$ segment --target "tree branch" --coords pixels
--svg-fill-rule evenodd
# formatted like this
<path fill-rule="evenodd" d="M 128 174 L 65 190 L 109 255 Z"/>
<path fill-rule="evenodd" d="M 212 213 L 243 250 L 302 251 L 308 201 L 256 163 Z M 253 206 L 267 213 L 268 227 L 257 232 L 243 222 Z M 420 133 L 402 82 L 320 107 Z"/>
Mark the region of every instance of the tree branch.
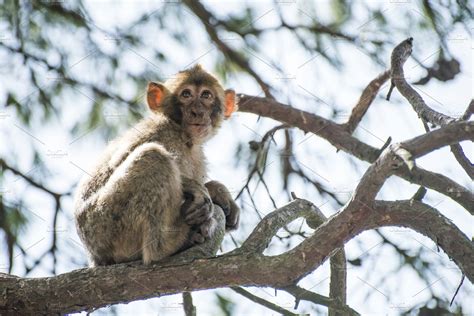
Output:
<path fill-rule="evenodd" d="M 106 266 L 77 270 L 53 277 L 32 279 L 26 278 L 18 278 L 0 274 L 0 283 L 3 290 L 0 300 L 0 311 L 16 312 L 57 313 L 70 313 L 114 304 L 190 291 L 219 288 L 229 286 L 265 286 L 282 288 L 299 280 L 319 266 L 348 240 L 365 230 L 383 226 L 404 226 L 426 235 L 437 242 L 470 280 L 474 280 L 474 252 L 471 242 L 446 218 L 434 209 L 418 201 L 377 202 L 372 208 L 353 200 L 339 213 L 320 226 L 312 235 L 295 248 L 279 256 L 267 257 L 253 253 L 230 254 L 206 259 L 180 260 L 147 266 L 135 263 Z"/>
<path fill-rule="evenodd" d="M 232 287 L 232 290 L 239 294 L 256 303 L 266 307 L 283 315 L 288 316 L 297 316 L 300 314 L 296 314 L 287 310 L 287 309 L 283 308 L 278 305 L 261 298 L 249 292 L 242 288 L 238 287 Z"/>
<path fill-rule="evenodd" d="M 249 252 L 262 253 L 267 247 L 271 240 L 280 228 L 285 226 L 299 217 L 304 217 L 308 219 L 308 226 L 315 228 L 323 222 L 316 214 L 321 212 L 313 204 L 308 201 L 300 199 L 296 199 L 288 204 L 272 212 L 264 217 L 241 246 L 241 247 L 235 250 L 236 253 Z"/>
<path fill-rule="evenodd" d="M 352 136 L 339 125 L 331 121 L 314 114 L 301 110 L 296 109 L 271 99 L 240 94 L 239 111 L 251 113 L 261 116 L 267 117 L 296 127 L 306 132 L 311 132 L 325 139 L 338 149 L 340 149 L 360 159 L 371 163 L 375 161 L 380 154 L 379 150 L 371 146 L 364 143 Z M 474 201 L 474 194 L 469 190 L 443 175 L 425 170 L 419 167 L 415 166 L 410 170 L 404 166 L 395 171 L 395 174 L 409 182 L 432 189 L 451 198 L 462 206 L 474 215 L 472 208 Z"/>
<path fill-rule="evenodd" d="M 369 84 L 363 91 L 357 103 L 354 107 L 348 120 L 346 123 L 342 124 L 343 128 L 350 134 L 352 134 L 360 122 L 375 98 L 381 86 L 389 79 L 390 75 L 390 71 L 385 71 L 376 78 L 372 80 Z"/>
<path fill-rule="evenodd" d="M 391 60 L 391 67 L 392 87 L 395 86 L 408 101 L 427 127 L 426 123 L 431 123 L 436 125 L 443 126 L 455 122 L 455 119 L 431 109 L 425 102 L 421 96 L 406 82 L 404 75 L 403 66 L 412 51 L 413 39 L 409 38 L 396 46 L 392 53 Z M 471 179 L 474 179 L 474 169 L 472 164 L 463 153 L 462 147 L 458 144 L 452 144 L 451 150 L 455 158 Z M 466 113 L 472 112 L 472 101 L 461 119 L 467 118 L 471 115 Z"/>
<path fill-rule="evenodd" d="M 33 186 L 51 195 L 55 198 L 59 198 L 62 196 L 70 195 L 71 193 L 72 192 L 59 193 L 52 191 L 34 179 L 28 176 L 24 173 L 17 169 L 7 164 L 6 161 L 0 158 L 0 165 L 1 169 L 9 170 L 10 171 L 14 174 L 22 178 L 28 183 Z"/>
<path fill-rule="evenodd" d="M 413 38 L 408 38 L 395 47 L 391 56 L 391 78 L 392 86 L 396 86 L 400 92 L 409 102 L 420 118 L 426 122 L 430 122 L 442 126 L 454 122 L 454 119 L 436 111 L 427 106 L 423 99 L 406 81 L 404 76 L 403 65 L 411 54 L 413 45 Z"/>
<path fill-rule="evenodd" d="M 183 295 L 183 305 L 185 316 L 196 316 L 196 309 L 194 305 L 193 306 L 193 301 L 192 296 L 190 292 L 183 292 L 182 297 Z"/>
<path fill-rule="evenodd" d="M 456 159 L 460 165 L 466 172 L 471 179 L 474 179 L 474 167 L 473 165 L 465 154 L 461 145 L 459 144 L 453 144 L 455 145 L 451 145 L 451 151 Z"/>
<path fill-rule="evenodd" d="M 289 285 L 280 289 L 294 296 L 297 301 L 303 300 L 311 302 L 315 304 L 326 306 L 331 308 L 338 312 L 346 313 L 344 315 L 360 315 L 355 310 L 346 305 L 342 304 L 335 299 L 330 298 L 313 292 L 300 287 L 296 285 Z"/>
<path fill-rule="evenodd" d="M 372 162 L 376 160 L 378 156 L 378 149 L 364 143 L 353 137 L 339 125 L 329 120 L 317 115 L 301 110 L 293 108 L 290 106 L 271 99 L 254 96 L 239 94 L 239 111 L 253 113 L 257 115 L 271 118 L 278 121 L 292 126 L 297 127 L 305 132 L 311 132 L 325 139 L 335 147 L 351 154 L 360 159 Z"/>
<path fill-rule="evenodd" d="M 270 88 L 268 84 L 254 71 L 247 59 L 245 59 L 242 55 L 235 51 L 220 38 L 215 27 L 213 21 L 217 21 L 209 11 L 199 1 L 185 0 L 182 2 L 194 13 L 202 23 L 211 39 L 222 53 L 252 76 L 257 82 L 264 92 L 267 97 L 273 98 L 270 92 Z"/>

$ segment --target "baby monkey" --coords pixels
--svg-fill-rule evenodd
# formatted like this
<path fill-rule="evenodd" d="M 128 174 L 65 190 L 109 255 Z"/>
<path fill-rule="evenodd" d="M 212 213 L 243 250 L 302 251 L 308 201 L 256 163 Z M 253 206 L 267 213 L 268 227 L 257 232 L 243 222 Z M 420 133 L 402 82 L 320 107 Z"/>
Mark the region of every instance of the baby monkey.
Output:
<path fill-rule="evenodd" d="M 194 244 L 203 242 L 211 236 L 216 225 L 213 215 L 213 204 L 220 205 L 226 216 L 226 230 L 237 229 L 240 210 L 224 185 L 216 181 L 206 182 L 206 163 L 202 145 L 215 134 L 224 120 L 237 110 L 235 91 L 224 90 L 216 78 L 204 70 L 199 64 L 189 69 L 180 72 L 163 84 L 153 82 L 148 85 L 147 102 L 152 114 L 110 144 L 94 170 L 81 181 L 75 201 L 75 217 L 78 233 L 88 251 L 92 265 L 106 265 L 137 260 L 141 259 L 146 264 L 168 257 Z"/>

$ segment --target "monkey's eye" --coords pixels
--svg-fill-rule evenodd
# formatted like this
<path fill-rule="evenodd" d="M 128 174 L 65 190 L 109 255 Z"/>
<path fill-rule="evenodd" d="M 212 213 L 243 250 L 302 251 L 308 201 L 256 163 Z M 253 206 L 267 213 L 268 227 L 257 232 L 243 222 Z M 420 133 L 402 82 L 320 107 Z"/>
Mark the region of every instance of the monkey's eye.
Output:
<path fill-rule="evenodd" d="M 202 92 L 201 97 L 201 98 L 208 99 L 212 97 L 212 95 L 210 91 L 206 90 Z"/>
<path fill-rule="evenodd" d="M 181 92 L 181 96 L 185 98 L 190 98 L 192 95 L 190 90 L 188 89 L 186 89 Z"/>

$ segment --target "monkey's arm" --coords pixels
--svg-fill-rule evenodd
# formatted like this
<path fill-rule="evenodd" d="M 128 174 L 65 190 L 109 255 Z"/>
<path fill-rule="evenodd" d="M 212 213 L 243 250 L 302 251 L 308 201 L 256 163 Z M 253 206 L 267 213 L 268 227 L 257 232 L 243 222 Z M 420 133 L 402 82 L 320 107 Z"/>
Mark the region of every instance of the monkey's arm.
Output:
<path fill-rule="evenodd" d="M 235 202 L 230 193 L 228 189 L 221 183 L 217 181 L 210 181 L 205 184 L 213 203 L 220 206 L 224 212 L 226 216 L 226 230 L 233 230 L 238 228 L 240 213 L 240 209 Z"/>

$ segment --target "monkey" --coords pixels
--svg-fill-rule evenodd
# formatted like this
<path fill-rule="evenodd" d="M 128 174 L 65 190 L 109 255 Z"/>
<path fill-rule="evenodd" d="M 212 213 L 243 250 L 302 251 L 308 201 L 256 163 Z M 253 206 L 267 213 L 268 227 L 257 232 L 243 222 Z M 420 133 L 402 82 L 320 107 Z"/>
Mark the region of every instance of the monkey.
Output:
<path fill-rule="evenodd" d="M 236 93 L 232 90 L 225 90 L 216 78 L 198 64 L 180 72 L 163 83 L 152 82 L 148 84 L 146 98 L 150 114 L 108 145 L 98 163 L 80 182 L 75 199 L 75 222 L 79 237 L 85 246 L 92 266 L 107 265 L 139 260 L 146 264 L 162 260 L 196 244 L 202 243 L 211 236 L 216 226 L 213 216 L 214 204 L 220 206 L 226 215 L 226 232 L 238 228 L 240 210 L 226 187 L 218 181 L 207 181 L 206 162 L 203 150 L 204 143 L 215 135 L 224 120 L 237 110 Z"/>

